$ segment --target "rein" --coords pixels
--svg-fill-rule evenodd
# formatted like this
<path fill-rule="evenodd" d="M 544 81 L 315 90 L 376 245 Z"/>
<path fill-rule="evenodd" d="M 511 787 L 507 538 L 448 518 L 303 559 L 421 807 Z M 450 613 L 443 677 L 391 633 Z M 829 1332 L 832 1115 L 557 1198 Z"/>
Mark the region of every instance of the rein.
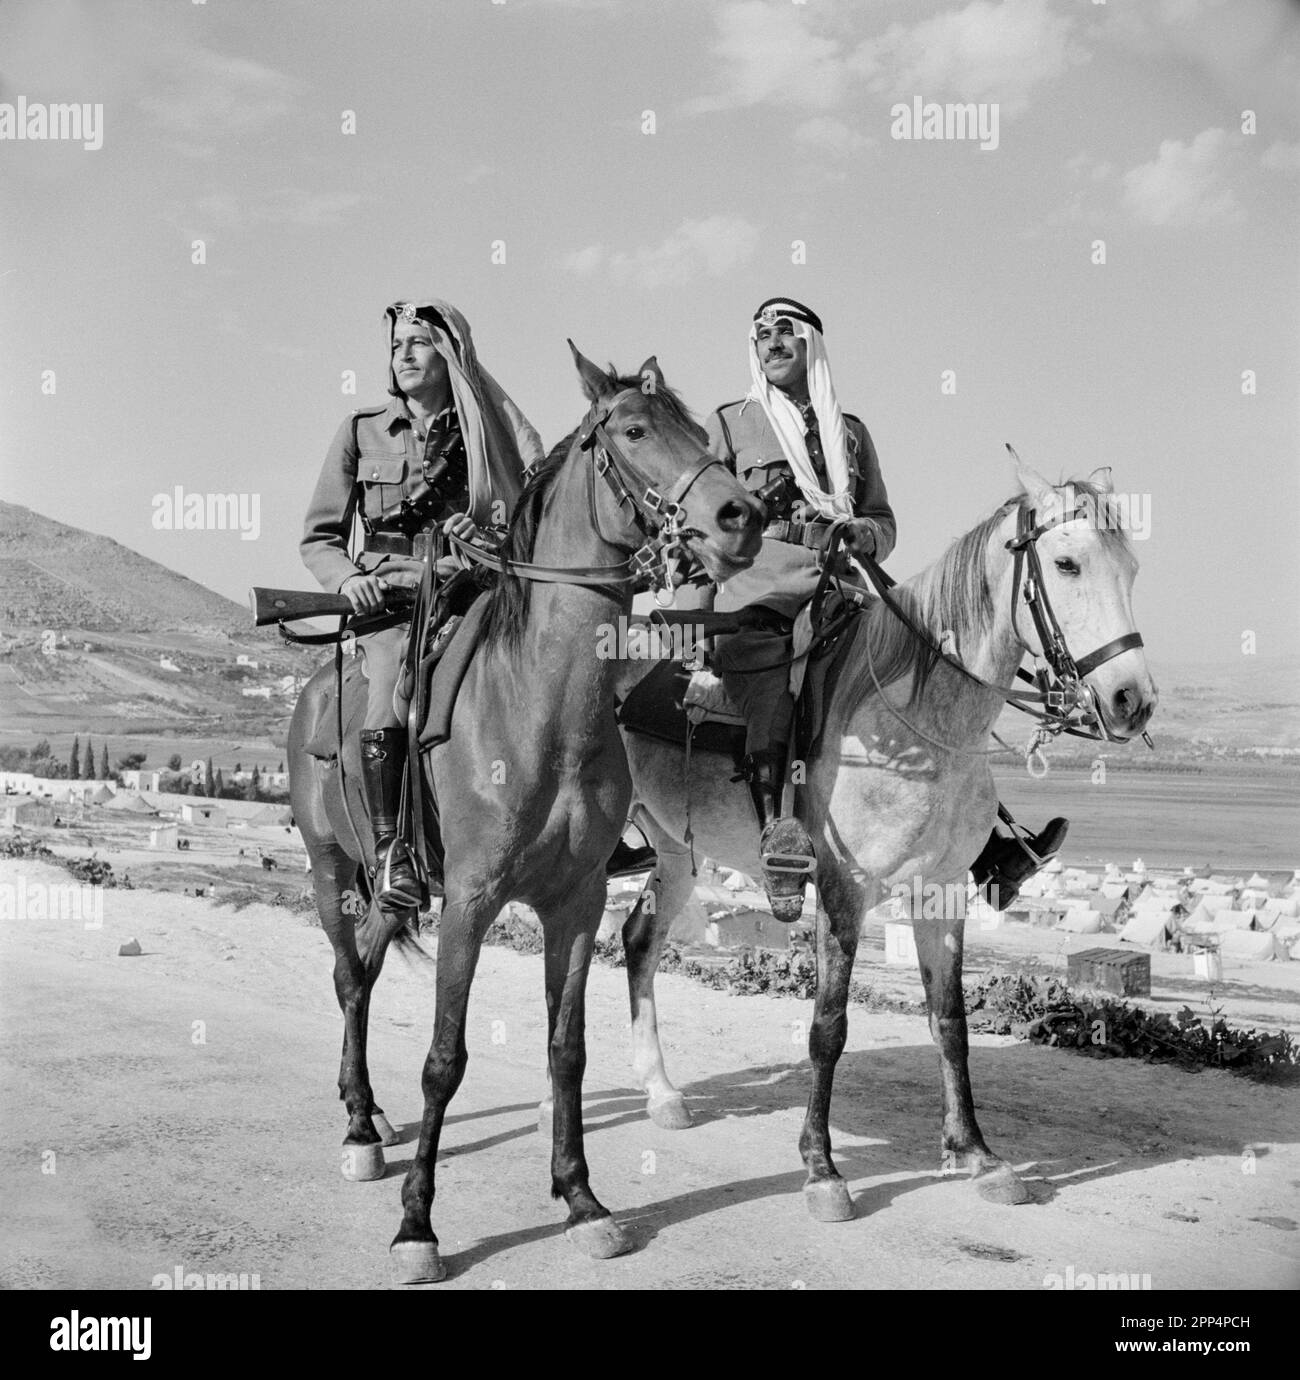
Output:
<path fill-rule="evenodd" d="M 606 424 L 619 402 L 639 391 L 631 388 L 620 391 L 578 437 L 577 448 L 592 455 L 594 472 L 606 481 L 620 510 L 629 503 L 636 526 L 648 540 L 624 562 L 603 566 L 551 566 L 510 559 L 500 552 L 489 552 L 453 534 L 449 539 L 457 550 L 472 561 L 495 571 L 538 582 L 594 586 L 633 584 L 647 580 L 654 589 L 656 568 L 662 572 L 662 588 L 672 590 L 668 562 L 671 551 L 680 545 L 685 534 L 681 526 L 685 515 L 682 503 L 701 474 L 722 462 L 705 451 L 695 465 L 683 473 L 666 495 L 644 480 L 610 436 Z M 642 489 L 640 497 L 624 478 L 625 470 Z M 597 535 L 606 540 L 597 527 Z"/>

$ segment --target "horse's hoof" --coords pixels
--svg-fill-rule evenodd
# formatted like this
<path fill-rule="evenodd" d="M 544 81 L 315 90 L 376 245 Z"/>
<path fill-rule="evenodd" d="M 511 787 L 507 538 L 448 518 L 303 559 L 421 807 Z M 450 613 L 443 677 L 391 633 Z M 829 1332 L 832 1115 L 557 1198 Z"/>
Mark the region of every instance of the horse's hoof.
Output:
<path fill-rule="evenodd" d="M 1033 1200 L 1029 1190 L 1009 1166 L 1003 1165 L 988 1173 L 976 1176 L 973 1180 L 979 1196 L 987 1201 L 1000 1205 L 1022 1205 Z"/>
<path fill-rule="evenodd" d="M 553 1102 L 548 1100 L 540 1103 L 538 1109 L 538 1118 L 537 1127 L 539 1134 L 549 1138 L 553 1136 L 553 1123 L 554 1111 Z"/>
<path fill-rule="evenodd" d="M 693 1119 L 682 1094 L 676 1093 L 657 1100 L 647 1099 L 647 1112 L 654 1125 L 663 1129 L 678 1130 L 690 1128 L 693 1124 Z"/>
<path fill-rule="evenodd" d="M 353 1144 L 345 1142 L 342 1147 L 341 1164 L 341 1171 L 344 1178 L 350 1181 L 370 1181 L 382 1178 L 385 1171 L 385 1163 L 382 1145 L 378 1143 L 368 1144 Z"/>
<path fill-rule="evenodd" d="M 817 1180 L 803 1185 L 803 1195 L 808 1212 L 814 1220 L 822 1222 L 850 1221 L 854 1215 L 853 1200 L 843 1179 L 837 1177 Z"/>
<path fill-rule="evenodd" d="M 632 1250 L 634 1242 L 631 1236 L 611 1216 L 588 1221 L 566 1228 L 566 1236 L 581 1252 L 594 1259 L 605 1259 L 619 1256 Z"/>
<path fill-rule="evenodd" d="M 380 1138 L 380 1143 L 384 1146 L 391 1146 L 398 1143 L 400 1138 L 398 1133 L 393 1127 L 383 1112 L 377 1111 L 372 1113 L 371 1121 L 374 1129 Z"/>
<path fill-rule="evenodd" d="M 409 1241 L 397 1241 L 390 1248 L 390 1270 L 394 1285 L 410 1285 L 441 1282 L 446 1276 L 446 1269 L 441 1260 L 438 1245 L 433 1242 Z"/>

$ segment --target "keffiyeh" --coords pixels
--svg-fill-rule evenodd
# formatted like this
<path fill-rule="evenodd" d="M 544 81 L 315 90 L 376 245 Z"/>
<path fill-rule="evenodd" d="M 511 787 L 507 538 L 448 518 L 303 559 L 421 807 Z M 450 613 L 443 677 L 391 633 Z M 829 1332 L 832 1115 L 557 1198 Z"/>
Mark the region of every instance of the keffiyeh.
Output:
<path fill-rule="evenodd" d="M 803 497 L 821 516 L 831 519 L 853 516 L 844 418 L 834 388 L 821 330 L 810 312 L 795 303 L 776 300 L 766 303 L 753 323 L 749 335 L 752 386 L 748 397 L 760 404 L 792 468 Z M 810 403 L 815 414 L 831 492 L 824 491 L 808 452 L 803 414 L 794 402 L 765 378 L 760 360 L 757 335 L 760 324 L 784 317 L 791 321 L 796 337 L 807 342 L 807 383 Z"/>

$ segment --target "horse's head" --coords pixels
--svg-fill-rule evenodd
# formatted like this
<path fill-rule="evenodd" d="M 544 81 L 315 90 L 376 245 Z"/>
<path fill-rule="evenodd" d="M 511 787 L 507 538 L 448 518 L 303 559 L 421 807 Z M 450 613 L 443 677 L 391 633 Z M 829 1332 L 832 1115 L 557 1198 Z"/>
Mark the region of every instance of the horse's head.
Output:
<path fill-rule="evenodd" d="M 760 548 L 765 514 L 763 507 L 707 448 L 707 436 L 665 382 L 653 355 L 631 378 L 600 370 L 570 343 L 583 389 L 592 406 L 582 427 L 580 444 L 594 453 L 596 468 L 604 481 L 597 485 L 601 535 L 631 550 L 641 546 L 648 530 L 668 533 L 672 545 L 698 558 L 711 578 L 721 583 L 751 565 Z M 602 516 L 616 508 L 617 517 Z"/>
<path fill-rule="evenodd" d="M 1138 566 L 1123 524 L 1124 513 L 1113 492 L 1109 469 L 1096 471 L 1090 479 L 1055 486 L 1017 458 L 1017 475 L 1024 497 L 1019 505 L 1017 545 L 1021 548 L 1026 581 L 1034 575 L 1028 564 L 1030 549 L 1036 547 L 1042 590 L 1082 680 L 1091 690 L 1105 730 L 1119 739 L 1141 734 L 1154 711 L 1158 696 L 1134 623 L 1130 592 Z M 1018 593 L 1014 615 L 1017 634 L 1032 655 L 1053 658 L 1043 627 Z"/>

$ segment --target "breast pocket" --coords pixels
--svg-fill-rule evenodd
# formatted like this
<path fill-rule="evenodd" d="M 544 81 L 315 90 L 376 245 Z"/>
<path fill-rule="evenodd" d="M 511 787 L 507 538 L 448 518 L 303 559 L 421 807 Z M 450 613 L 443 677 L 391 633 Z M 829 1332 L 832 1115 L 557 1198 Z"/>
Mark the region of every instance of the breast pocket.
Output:
<path fill-rule="evenodd" d="M 403 497 L 406 460 L 404 453 L 370 451 L 361 453 L 358 458 L 357 477 L 363 489 L 363 510 L 367 518 L 374 519 L 398 505 Z"/>

